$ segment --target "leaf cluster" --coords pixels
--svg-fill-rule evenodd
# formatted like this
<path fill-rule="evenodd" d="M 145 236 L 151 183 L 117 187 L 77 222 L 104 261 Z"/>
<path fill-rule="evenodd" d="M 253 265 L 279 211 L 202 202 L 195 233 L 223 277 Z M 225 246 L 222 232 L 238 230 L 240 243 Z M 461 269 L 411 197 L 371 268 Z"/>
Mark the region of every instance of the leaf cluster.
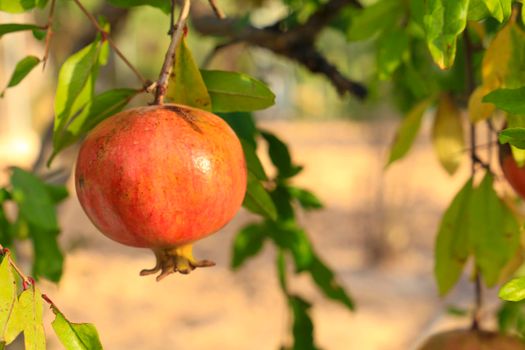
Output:
<path fill-rule="evenodd" d="M 32 280 L 27 281 L 25 276 L 19 276 L 24 279 L 23 288 L 19 288 L 19 284 L 16 277 L 18 273 L 13 262 L 9 250 L 2 250 L 0 268 L 0 282 L 2 286 L 0 290 L 0 349 L 3 349 L 23 333 L 25 349 L 46 350 L 46 340 L 43 322 L 43 301 L 48 302 L 55 317 L 51 324 L 56 335 L 66 350 L 103 350 L 99 339 L 97 331 L 93 325 L 85 323 L 79 324 L 70 322 L 49 298 L 42 294 L 40 290 Z"/>

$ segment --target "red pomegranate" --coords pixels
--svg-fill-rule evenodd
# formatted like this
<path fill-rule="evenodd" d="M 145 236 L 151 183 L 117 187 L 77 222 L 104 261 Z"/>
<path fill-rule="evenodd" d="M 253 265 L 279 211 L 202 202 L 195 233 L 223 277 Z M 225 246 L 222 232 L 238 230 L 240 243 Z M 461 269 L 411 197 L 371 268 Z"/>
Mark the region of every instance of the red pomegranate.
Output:
<path fill-rule="evenodd" d="M 176 271 L 186 274 L 197 267 L 212 266 L 212 261 L 196 261 L 192 255 L 192 243 L 216 232 L 232 219 L 242 204 L 246 188 L 246 165 L 241 145 L 235 134 L 221 118 L 209 112 L 181 105 L 167 104 L 130 109 L 117 114 L 103 121 L 89 133 L 82 145 L 78 156 L 75 179 L 77 195 L 84 211 L 98 229 L 111 239 L 129 246 L 151 248 L 156 255 L 157 263 L 153 269 L 140 271 L 142 276 L 160 272 L 157 281 Z"/>
<path fill-rule="evenodd" d="M 515 191 L 521 198 L 525 199 L 525 166 L 521 167 L 517 164 L 512 154 L 510 146 L 508 144 L 499 145 L 499 155 L 500 165 L 503 173 L 508 182 Z"/>

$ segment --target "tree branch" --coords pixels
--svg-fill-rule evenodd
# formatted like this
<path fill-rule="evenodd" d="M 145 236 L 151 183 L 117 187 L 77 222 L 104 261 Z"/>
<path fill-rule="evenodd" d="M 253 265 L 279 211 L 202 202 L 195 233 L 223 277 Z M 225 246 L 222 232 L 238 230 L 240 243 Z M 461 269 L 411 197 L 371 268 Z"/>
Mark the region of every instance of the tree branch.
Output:
<path fill-rule="evenodd" d="M 49 13 L 48 18 L 46 34 L 44 55 L 42 59 L 43 66 L 43 70 L 45 69 L 48 58 L 51 41 L 51 39 L 53 35 L 53 20 L 56 1 L 57 0 L 51 0 Z"/>
<path fill-rule="evenodd" d="M 166 93 L 168 82 L 168 78 L 170 74 L 175 58 L 176 49 L 184 34 L 184 30 L 190 9 L 190 0 L 184 0 L 178 19 L 171 37 L 171 41 L 165 56 L 164 62 L 157 83 L 154 104 L 161 105 L 163 104 L 164 96 Z"/>
<path fill-rule="evenodd" d="M 105 39 L 117 55 L 132 71 L 142 83 L 144 88 L 147 88 L 151 83 L 149 80 L 145 79 L 142 75 L 131 63 L 126 57 L 118 48 L 112 39 L 106 31 L 101 27 L 96 19 L 82 4 L 79 0 L 73 0 L 79 8 L 86 16 L 101 35 L 103 40 Z"/>
<path fill-rule="evenodd" d="M 341 96 L 348 92 L 361 100 L 367 96 L 367 89 L 361 84 L 346 77 L 315 48 L 315 41 L 319 34 L 345 7 L 350 6 L 361 8 L 361 4 L 356 0 L 331 0 L 316 11 L 305 23 L 289 29 L 283 29 L 282 20 L 268 27 L 260 28 L 242 24 L 239 19 L 229 18 L 218 20 L 203 4 L 195 3 L 192 12 L 192 22 L 196 30 L 202 34 L 226 37 L 229 43 L 245 43 L 251 46 L 256 46 L 264 48 L 302 64 L 312 72 L 322 74 L 330 80 Z M 216 51 L 225 46 L 223 45 Z"/>

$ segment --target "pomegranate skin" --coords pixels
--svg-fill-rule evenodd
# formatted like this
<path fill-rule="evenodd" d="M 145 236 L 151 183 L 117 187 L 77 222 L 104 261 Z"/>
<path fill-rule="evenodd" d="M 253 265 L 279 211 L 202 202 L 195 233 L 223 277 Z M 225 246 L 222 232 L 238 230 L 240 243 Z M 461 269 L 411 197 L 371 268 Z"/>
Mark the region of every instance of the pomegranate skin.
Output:
<path fill-rule="evenodd" d="M 241 144 L 233 131 L 221 118 L 209 112 L 180 105 L 166 104 L 161 106 L 150 106 L 131 109 L 119 113 L 103 121 L 88 134 L 80 149 L 76 167 L 75 182 L 78 198 L 86 214 L 98 229 L 111 239 L 129 246 L 151 248 L 155 251 L 186 245 L 216 232 L 232 219 L 240 207 L 245 196 L 247 171 Z"/>
<path fill-rule="evenodd" d="M 523 199 L 525 199 L 525 167 L 520 167 L 516 162 L 512 154 L 509 144 L 499 145 L 499 155 L 500 165 L 503 173 L 507 181 L 518 195 Z"/>

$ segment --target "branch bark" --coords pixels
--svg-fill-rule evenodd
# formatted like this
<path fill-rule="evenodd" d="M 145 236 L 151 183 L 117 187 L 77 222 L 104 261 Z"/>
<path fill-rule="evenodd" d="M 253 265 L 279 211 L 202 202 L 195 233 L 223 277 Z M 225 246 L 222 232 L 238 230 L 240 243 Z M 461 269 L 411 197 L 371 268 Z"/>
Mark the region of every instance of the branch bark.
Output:
<path fill-rule="evenodd" d="M 177 22 L 175 25 L 175 29 L 172 33 L 170 45 L 166 53 L 164 61 L 156 87 L 154 104 L 161 105 L 163 104 L 164 96 L 166 93 L 168 83 L 168 79 L 175 61 L 176 49 L 184 34 L 184 28 L 186 24 L 187 18 L 189 15 L 191 3 L 190 0 L 184 0 Z M 172 31 L 173 27 L 169 29 Z"/>
<path fill-rule="evenodd" d="M 250 46 L 256 46 L 264 48 L 302 64 L 312 72 L 322 74 L 330 80 L 340 95 L 349 93 L 360 99 L 365 99 L 368 90 L 361 84 L 350 79 L 342 74 L 335 65 L 329 62 L 323 54 L 316 49 L 315 42 L 319 34 L 345 7 L 350 6 L 361 8 L 361 4 L 356 0 L 331 0 L 319 8 L 305 23 L 289 29 L 284 28 L 283 21 L 279 21 L 269 27 L 259 28 L 242 24 L 240 20 L 235 18 L 217 19 L 207 7 L 197 2 L 193 7 L 192 14 L 192 22 L 196 30 L 203 35 L 227 37 L 228 43 L 244 43 Z M 222 44 L 221 49 L 226 46 Z"/>

